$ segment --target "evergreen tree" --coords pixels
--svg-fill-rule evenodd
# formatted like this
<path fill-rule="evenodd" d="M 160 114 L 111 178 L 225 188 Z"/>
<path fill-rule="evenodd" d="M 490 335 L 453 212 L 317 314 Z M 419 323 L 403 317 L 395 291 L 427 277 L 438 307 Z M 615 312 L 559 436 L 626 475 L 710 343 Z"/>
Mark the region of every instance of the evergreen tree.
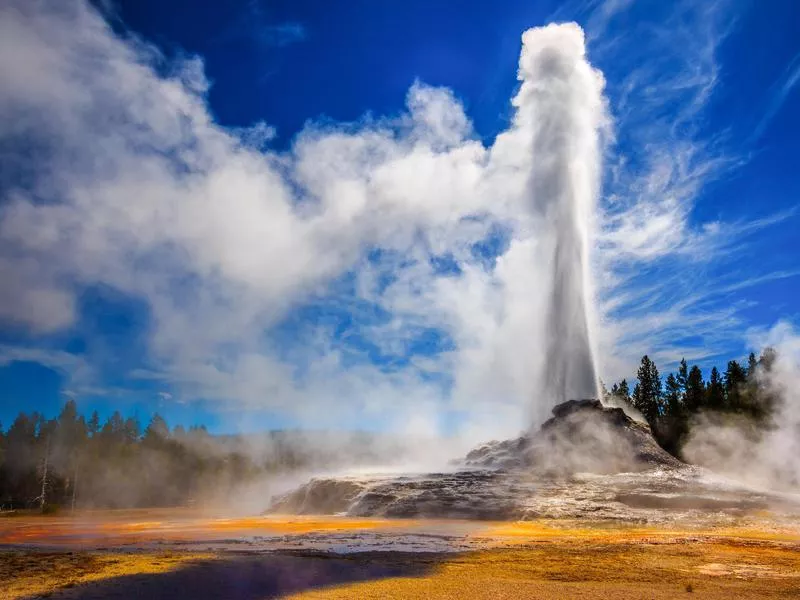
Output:
<path fill-rule="evenodd" d="M 713 366 L 706 392 L 707 394 L 706 404 L 709 409 L 717 411 L 723 410 L 725 407 L 725 400 L 724 387 L 718 369 Z"/>
<path fill-rule="evenodd" d="M 629 403 L 631 402 L 630 392 L 628 383 L 626 379 L 622 379 L 619 385 L 618 393 L 620 398 Z"/>
<path fill-rule="evenodd" d="M 37 494 L 36 429 L 38 422 L 38 415 L 34 413 L 30 415 L 20 413 L 9 428 L 6 436 L 6 465 L 3 480 L 5 488 L 2 492 L 2 501 L 6 506 L 27 505 Z"/>
<path fill-rule="evenodd" d="M 752 403 L 754 416 L 761 421 L 765 421 L 770 418 L 779 402 L 779 399 L 775 391 L 762 383 L 757 375 L 754 382 L 755 384 L 754 402 Z M 773 348 L 767 347 L 762 352 L 757 364 L 756 373 L 768 375 L 773 370 L 774 364 L 777 359 L 777 353 Z"/>
<path fill-rule="evenodd" d="M 138 420 L 134 417 L 130 417 L 125 420 L 123 428 L 126 442 L 130 444 L 136 443 L 139 439 L 141 435 L 141 428 Z"/>
<path fill-rule="evenodd" d="M 749 380 L 755 380 L 758 363 L 756 357 L 755 353 L 751 352 L 748 357 L 747 378 Z"/>
<path fill-rule="evenodd" d="M 627 380 L 623 378 L 618 384 L 616 383 L 612 386 L 611 395 L 614 398 L 618 401 L 630 404 L 631 400 L 629 388 Z"/>
<path fill-rule="evenodd" d="M 759 369 L 767 373 L 771 371 L 775 361 L 777 357 L 776 351 L 772 347 L 768 347 L 763 350 L 758 362 Z"/>
<path fill-rule="evenodd" d="M 94 410 L 87 424 L 88 434 L 93 437 L 98 433 L 100 429 L 99 420 L 99 416 L 98 411 Z"/>
<path fill-rule="evenodd" d="M 115 411 L 109 418 L 103 426 L 101 432 L 102 435 L 108 443 L 117 444 L 123 442 L 125 438 L 124 427 L 124 421 L 122 416 L 119 411 Z"/>
<path fill-rule="evenodd" d="M 696 413 L 703 407 L 705 398 L 705 384 L 703 379 L 701 370 L 694 364 L 689 371 L 687 378 L 686 391 L 684 397 L 684 403 L 687 410 L 691 413 Z"/>
<path fill-rule="evenodd" d="M 745 403 L 744 399 L 747 393 L 746 387 L 747 377 L 747 372 L 737 361 L 733 360 L 728 362 L 727 368 L 724 377 L 724 389 L 726 400 L 726 405 L 732 410 L 741 410 Z"/>
<path fill-rule="evenodd" d="M 677 418 L 681 416 L 682 412 L 682 397 L 683 387 L 676 376 L 670 373 L 666 380 L 665 387 L 666 388 L 665 393 L 666 415 L 673 418 Z"/>
<path fill-rule="evenodd" d="M 170 435 L 169 428 L 165 420 L 157 413 L 153 415 L 150 423 L 146 429 L 142 440 L 147 443 L 156 442 L 160 442 L 168 439 Z"/>
<path fill-rule="evenodd" d="M 637 373 L 638 382 L 635 388 L 633 398 L 633 404 L 642 414 L 653 428 L 657 419 L 662 412 L 662 383 L 656 366 L 646 354 L 642 359 L 640 366 Z"/>
<path fill-rule="evenodd" d="M 681 395 L 685 394 L 687 388 L 688 378 L 688 366 L 685 358 L 682 358 L 680 362 L 676 379 L 678 386 L 679 386 Z"/>
<path fill-rule="evenodd" d="M 88 440 L 88 427 L 83 417 L 78 414 L 77 406 L 74 400 L 70 399 L 65 405 L 57 420 L 54 442 L 55 448 L 52 464 L 55 473 L 60 474 L 63 480 L 64 493 L 70 497 L 70 503 L 74 510 L 77 497 L 77 488 L 80 477 L 80 467 Z"/>
<path fill-rule="evenodd" d="M 52 503 L 50 493 L 54 487 L 54 481 L 52 460 L 53 452 L 53 439 L 57 429 L 57 420 L 46 420 L 43 415 L 38 415 L 38 422 L 36 444 L 36 454 L 38 458 L 37 470 L 39 495 L 33 499 L 43 513 L 47 511 Z"/>

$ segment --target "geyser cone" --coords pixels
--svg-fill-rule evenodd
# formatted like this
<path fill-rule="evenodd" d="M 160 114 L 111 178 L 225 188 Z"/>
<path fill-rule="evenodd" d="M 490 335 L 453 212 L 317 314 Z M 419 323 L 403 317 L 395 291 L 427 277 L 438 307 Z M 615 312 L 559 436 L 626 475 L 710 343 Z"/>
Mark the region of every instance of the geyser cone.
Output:
<path fill-rule="evenodd" d="M 604 83 L 602 75 L 586 61 L 583 31 L 574 23 L 531 29 L 524 34 L 518 74 L 522 84 L 513 104 L 518 107 L 517 126 L 529 133 L 532 165 L 527 194 L 532 209 L 549 226 L 542 244 L 550 267 L 549 295 L 546 319 L 546 354 L 543 396 L 552 402 L 557 403 L 576 398 L 598 398 L 598 382 L 591 334 L 589 256 L 590 236 L 599 182 L 600 164 L 599 131 L 605 120 L 605 106 L 602 94 Z"/>

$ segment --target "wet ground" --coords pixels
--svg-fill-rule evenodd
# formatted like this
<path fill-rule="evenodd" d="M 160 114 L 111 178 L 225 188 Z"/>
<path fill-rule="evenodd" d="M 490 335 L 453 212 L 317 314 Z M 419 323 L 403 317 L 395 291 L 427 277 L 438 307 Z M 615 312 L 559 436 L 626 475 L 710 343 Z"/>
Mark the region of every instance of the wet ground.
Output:
<path fill-rule="evenodd" d="M 65 517 L 21 516 L 0 518 L 0 597 L 7 599 L 47 597 L 63 600 L 93 600 L 109 598 L 192 598 L 198 600 L 292 598 L 673 598 L 691 591 L 705 598 L 796 597 L 800 594 L 800 526 L 799 521 L 760 511 L 741 516 L 644 524 L 611 520 L 538 519 L 524 522 L 364 519 L 325 516 L 232 518 L 176 510 L 106 512 Z"/>

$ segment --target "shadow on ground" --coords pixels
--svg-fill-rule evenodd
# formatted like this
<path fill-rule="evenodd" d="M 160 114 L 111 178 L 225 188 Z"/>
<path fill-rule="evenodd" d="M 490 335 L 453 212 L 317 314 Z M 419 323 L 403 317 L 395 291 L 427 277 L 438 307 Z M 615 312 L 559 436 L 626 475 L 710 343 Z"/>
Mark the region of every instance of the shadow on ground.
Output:
<path fill-rule="evenodd" d="M 150 600 L 173 600 L 179 598 L 190 598 L 194 600 L 264 600 L 312 589 L 341 584 L 369 581 L 385 578 L 424 576 L 441 560 L 436 556 L 400 556 L 389 558 L 385 555 L 357 555 L 345 556 L 265 554 L 257 556 L 237 556 L 192 563 L 175 571 L 159 574 L 128 575 L 85 584 L 53 593 L 47 598 L 62 600 L 87 600 L 143 598 Z"/>

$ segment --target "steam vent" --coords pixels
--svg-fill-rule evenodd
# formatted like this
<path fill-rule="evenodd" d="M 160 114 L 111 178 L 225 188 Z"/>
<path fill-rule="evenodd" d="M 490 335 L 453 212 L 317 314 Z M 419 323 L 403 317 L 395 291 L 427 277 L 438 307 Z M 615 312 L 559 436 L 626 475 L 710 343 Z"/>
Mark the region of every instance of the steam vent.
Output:
<path fill-rule="evenodd" d="M 542 517 L 584 517 L 588 514 L 600 519 L 629 519 L 638 514 L 642 521 L 653 521 L 694 510 L 732 512 L 774 505 L 775 500 L 752 492 L 720 486 L 705 470 L 678 461 L 658 446 L 647 425 L 633 420 L 622 409 L 603 406 L 599 400 L 569 400 L 554 407 L 552 416 L 536 433 L 501 442 L 490 442 L 472 450 L 452 471 L 419 475 L 315 478 L 292 492 L 274 499 L 270 512 L 302 514 L 344 514 L 355 516 L 513 520 Z"/>

